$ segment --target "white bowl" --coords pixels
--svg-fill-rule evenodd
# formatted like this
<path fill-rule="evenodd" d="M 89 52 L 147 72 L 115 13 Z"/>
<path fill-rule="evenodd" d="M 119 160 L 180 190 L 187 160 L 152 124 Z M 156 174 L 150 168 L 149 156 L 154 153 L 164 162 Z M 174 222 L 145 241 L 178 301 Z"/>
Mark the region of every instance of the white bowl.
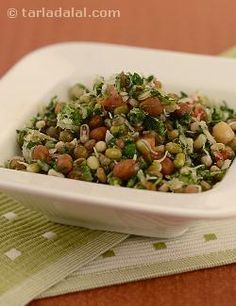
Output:
<path fill-rule="evenodd" d="M 0 80 L 1 121 L 0 119 L 0 163 L 17 154 L 16 135 L 15 130 L 22 127 L 27 119 L 37 112 L 38 107 L 49 100 L 54 95 L 65 96 L 68 86 L 77 81 L 88 84 L 97 75 L 103 75 L 107 76 L 120 71 L 135 71 L 147 74 L 152 73 L 160 77 L 167 89 L 180 90 L 191 92 L 198 90 L 218 100 L 224 99 L 232 106 L 236 108 L 236 61 L 229 59 L 139 48 L 92 43 L 83 43 L 74 42 L 54 45 L 37 50 L 23 58 Z M 9 194 L 25 205 L 41 211 L 51 219 L 57 222 L 87 227 L 95 229 L 108 230 L 148 236 L 169 238 L 181 235 L 194 221 L 202 219 L 208 220 L 232 217 L 236 215 L 235 191 L 234 182 L 236 177 L 234 162 L 225 178 L 216 187 L 209 191 L 197 194 L 173 194 L 102 185 L 29 173 L 0 168 L 0 190 Z"/>

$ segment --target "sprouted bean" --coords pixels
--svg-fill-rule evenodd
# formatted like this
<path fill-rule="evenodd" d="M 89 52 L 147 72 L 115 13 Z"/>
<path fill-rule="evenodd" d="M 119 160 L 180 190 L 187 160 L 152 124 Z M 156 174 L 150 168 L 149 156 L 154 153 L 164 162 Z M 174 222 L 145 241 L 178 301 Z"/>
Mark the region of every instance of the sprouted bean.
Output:
<path fill-rule="evenodd" d="M 14 157 L 7 162 L 7 168 L 60 177 L 132 188 L 166 192 L 173 192 L 194 193 L 209 190 L 224 177 L 235 156 L 236 146 L 236 113 L 224 103 L 220 104 L 215 104 L 207 98 L 198 94 L 190 95 L 182 92 L 178 94 L 165 92 L 160 81 L 153 76 L 144 77 L 136 73 L 122 73 L 116 75 L 107 81 L 103 78 L 96 79 L 92 89 L 87 88 L 83 85 L 77 84 L 69 89 L 69 101 L 62 101 L 57 97 L 53 97 L 47 107 L 33 118 L 30 125 L 17 132 L 17 139 L 23 155 Z"/>

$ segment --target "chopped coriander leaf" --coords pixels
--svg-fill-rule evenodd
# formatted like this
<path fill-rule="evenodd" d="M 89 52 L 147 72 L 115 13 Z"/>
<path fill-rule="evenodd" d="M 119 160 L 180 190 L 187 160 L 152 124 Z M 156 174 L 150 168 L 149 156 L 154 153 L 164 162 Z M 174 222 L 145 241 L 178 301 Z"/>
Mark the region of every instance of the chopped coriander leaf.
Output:
<path fill-rule="evenodd" d="M 146 116 L 144 112 L 145 111 L 143 111 L 139 108 L 138 107 L 134 107 L 134 109 L 133 107 L 129 113 L 128 114 L 129 123 L 130 121 L 131 125 L 134 125 L 141 124 L 144 120 Z"/>
<path fill-rule="evenodd" d="M 128 158 L 133 158 L 136 153 L 137 153 L 136 148 L 136 146 L 134 142 L 132 141 L 126 141 L 125 145 L 123 149 L 123 155 Z"/>
<path fill-rule="evenodd" d="M 147 82 L 152 82 L 150 81 L 154 80 L 154 76 L 153 75 L 149 75 L 151 76 L 147 77 L 146 81 L 147 79 Z"/>
<path fill-rule="evenodd" d="M 130 84 L 135 85 L 143 85 L 144 79 L 145 78 L 141 77 L 138 73 L 132 73 L 134 74 L 129 74 L 130 82 Z"/>
<path fill-rule="evenodd" d="M 188 97 L 188 96 L 184 91 L 180 91 L 180 99 Z"/>
<path fill-rule="evenodd" d="M 87 181 L 91 181 L 89 182 L 93 181 L 93 177 L 90 169 L 86 164 L 82 164 L 81 168 L 82 174 L 82 180 Z"/>
<path fill-rule="evenodd" d="M 146 116 L 146 117 L 143 124 L 146 130 L 152 130 L 154 131 L 161 136 L 164 136 L 166 132 L 166 129 L 164 123 L 160 119 L 151 117 L 152 116 Z"/>

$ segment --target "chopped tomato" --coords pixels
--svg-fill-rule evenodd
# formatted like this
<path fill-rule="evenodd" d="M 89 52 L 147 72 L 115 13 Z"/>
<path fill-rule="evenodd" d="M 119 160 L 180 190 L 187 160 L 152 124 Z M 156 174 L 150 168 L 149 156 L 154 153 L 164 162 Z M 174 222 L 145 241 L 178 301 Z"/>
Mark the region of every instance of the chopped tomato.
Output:
<path fill-rule="evenodd" d="M 207 118 L 207 115 L 203 107 L 201 106 L 195 106 L 192 112 L 192 116 L 198 119 L 199 120 L 203 120 Z"/>

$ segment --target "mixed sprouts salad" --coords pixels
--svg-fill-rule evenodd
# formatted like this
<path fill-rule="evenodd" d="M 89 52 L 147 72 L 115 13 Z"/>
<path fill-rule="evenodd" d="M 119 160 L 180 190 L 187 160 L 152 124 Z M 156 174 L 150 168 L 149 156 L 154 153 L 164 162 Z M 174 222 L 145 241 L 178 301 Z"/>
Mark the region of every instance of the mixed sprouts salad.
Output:
<path fill-rule="evenodd" d="M 81 84 L 75 84 L 69 91 L 68 101 L 63 101 L 54 96 L 46 108 L 35 116 L 25 128 L 17 131 L 17 138 L 22 154 L 11 159 L 7 162 L 7 168 L 91 182 L 95 182 L 104 184 L 157 191 L 191 193 L 209 190 L 224 177 L 235 156 L 236 146 L 236 119 L 235 112 L 224 103 L 216 105 L 206 97 L 198 94 L 189 95 L 183 92 L 179 94 L 166 92 L 157 78 L 153 76 L 144 77 L 136 73 L 126 73 L 122 72 L 106 80 L 102 76 L 95 79 L 92 90 Z"/>

